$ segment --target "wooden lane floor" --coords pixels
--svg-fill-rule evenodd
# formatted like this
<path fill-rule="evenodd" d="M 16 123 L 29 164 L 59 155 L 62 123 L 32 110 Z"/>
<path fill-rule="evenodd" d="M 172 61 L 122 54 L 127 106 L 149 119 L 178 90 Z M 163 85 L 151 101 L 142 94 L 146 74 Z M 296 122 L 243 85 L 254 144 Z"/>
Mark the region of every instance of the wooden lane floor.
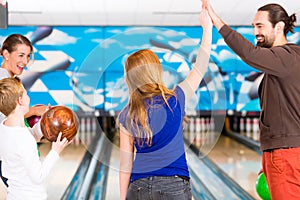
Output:
<path fill-rule="evenodd" d="M 205 150 L 207 158 L 208 158 L 212 161 L 223 171 L 232 179 L 238 184 L 255 199 L 259 199 L 256 193 L 255 188 L 255 184 L 258 173 L 261 167 L 261 156 L 256 152 L 250 149 L 244 145 L 228 137 L 219 134 L 219 135 L 216 134 L 217 139 L 211 141 L 216 142 L 210 150 Z M 109 167 L 108 177 L 107 184 L 106 199 L 109 200 L 119 199 L 119 149 L 118 145 L 119 139 L 117 133 L 114 142 L 115 146 L 113 147 Z M 209 138 L 208 140 L 203 141 L 208 147 L 210 142 Z M 211 134 L 210 138 L 214 136 L 214 132 L 206 133 L 207 134 Z M 203 145 L 201 149 L 206 148 Z M 207 187 L 211 187 L 208 184 Z"/>
<path fill-rule="evenodd" d="M 199 150 L 205 152 L 204 156 L 205 156 L 211 161 L 219 168 L 229 177 L 233 180 L 239 185 L 255 199 L 259 199 L 255 189 L 256 179 L 261 168 L 261 155 L 251 149 L 240 143 L 230 138 L 211 131 L 212 132 L 208 132 L 198 133 L 203 135 L 197 136 L 192 136 L 188 133 L 185 133 L 185 137 L 194 138 L 191 142 Z M 212 142 L 212 144 L 209 143 Z"/>

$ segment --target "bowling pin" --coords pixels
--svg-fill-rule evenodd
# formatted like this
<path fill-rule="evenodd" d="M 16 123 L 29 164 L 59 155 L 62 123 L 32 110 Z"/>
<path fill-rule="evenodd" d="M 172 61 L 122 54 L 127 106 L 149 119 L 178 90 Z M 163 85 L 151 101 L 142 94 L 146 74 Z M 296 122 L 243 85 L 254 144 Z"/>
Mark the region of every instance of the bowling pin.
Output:
<path fill-rule="evenodd" d="M 196 117 L 195 126 L 195 130 L 196 132 L 200 132 L 201 130 L 201 122 L 200 117 Z"/>
<path fill-rule="evenodd" d="M 192 117 L 191 116 L 189 123 L 189 132 L 194 132 L 195 130 L 195 119 Z"/>
<path fill-rule="evenodd" d="M 85 135 L 86 127 L 85 120 L 86 122 L 85 117 L 82 117 L 81 120 L 81 124 L 80 129 L 81 129 L 80 133 L 79 137 L 80 135 L 80 139 L 81 143 L 83 143 Z"/>
<path fill-rule="evenodd" d="M 201 120 L 200 124 L 201 122 L 201 130 L 202 132 L 206 132 L 207 131 L 206 127 L 207 129 L 206 125 L 204 116 L 203 118 L 202 116 Z"/>
<path fill-rule="evenodd" d="M 92 118 L 88 117 L 86 119 L 86 135 L 85 140 L 86 138 L 85 144 L 89 145 L 91 141 L 91 119 Z"/>
<path fill-rule="evenodd" d="M 252 131 L 253 129 L 253 134 L 252 139 L 256 141 L 260 140 L 259 139 L 259 119 L 258 118 L 254 118 L 253 121 L 252 127 L 253 125 Z"/>
<path fill-rule="evenodd" d="M 243 133 L 245 130 L 245 119 L 242 117 L 241 116 L 240 123 L 240 133 Z"/>
<path fill-rule="evenodd" d="M 249 138 L 251 138 L 251 131 L 252 127 L 251 122 L 251 118 L 246 118 L 246 136 Z"/>
<path fill-rule="evenodd" d="M 90 133 L 91 131 L 91 121 L 90 117 L 87 117 L 86 120 L 86 132 Z"/>
<path fill-rule="evenodd" d="M 210 118 L 208 117 L 206 118 L 205 119 L 205 125 L 207 132 L 210 132 L 211 131 L 210 122 Z"/>
<path fill-rule="evenodd" d="M 190 143 L 193 143 L 195 136 L 194 137 L 195 125 L 195 121 L 194 117 L 191 117 L 189 123 L 189 139 Z"/>
<path fill-rule="evenodd" d="M 210 120 L 210 130 L 214 132 L 215 130 L 215 122 L 213 116 Z"/>
<path fill-rule="evenodd" d="M 91 124 L 92 130 L 91 134 L 92 140 L 96 135 L 97 125 L 98 121 L 97 123 L 97 118 L 96 117 L 92 117 L 92 126 Z"/>
<path fill-rule="evenodd" d="M 201 138 L 200 134 L 201 130 L 201 122 L 200 117 L 196 117 L 195 124 L 195 128 L 196 126 L 195 131 L 195 143 L 197 147 L 199 147 L 201 142 Z"/>

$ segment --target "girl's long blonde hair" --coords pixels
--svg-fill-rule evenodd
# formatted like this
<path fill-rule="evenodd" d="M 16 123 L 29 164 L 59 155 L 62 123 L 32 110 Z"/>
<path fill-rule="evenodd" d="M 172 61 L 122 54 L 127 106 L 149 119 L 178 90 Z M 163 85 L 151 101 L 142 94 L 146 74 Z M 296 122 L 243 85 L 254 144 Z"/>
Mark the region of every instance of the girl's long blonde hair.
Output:
<path fill-rule="evenodd" d="M 161 95 L 164 101 L 171 110 L 167 100 L 172 96 L 175 96 L 174 90 L 169 89 L 164 85 L 162 75 L 163 72 L 161 63 L 160 63 L 159 59 L 155 53 L 148 49 L 144 49 L 136 52 L 130 55 L 127 59 L 125 65 L 125 77 L 128 87 L 130 95 L 128 105 L 127 105 L 129 109 L 128 113 L 128 117 L 126 119 L 126 127 L 128 131 L 136 130 L 138 144 L 141 145 L 145 142 L 150 146 L 152 145 L 152 140 L 153 134 L 149 126 L 148 117 L 148 113 L 145 100 L 150 99 L 155 96 Z"/>

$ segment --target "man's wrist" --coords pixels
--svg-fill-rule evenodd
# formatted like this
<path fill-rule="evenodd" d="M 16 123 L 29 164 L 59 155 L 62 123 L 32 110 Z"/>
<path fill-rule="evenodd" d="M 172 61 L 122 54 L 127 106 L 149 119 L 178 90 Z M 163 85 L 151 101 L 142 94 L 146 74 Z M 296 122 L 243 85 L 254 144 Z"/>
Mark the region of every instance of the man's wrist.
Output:
<path fill-rule="evenodd" d="M 223 27 L 225 23 L 218 17 L 216 17 L 213 21 L 213 23 L 217 29 L 218 31 Z"/>

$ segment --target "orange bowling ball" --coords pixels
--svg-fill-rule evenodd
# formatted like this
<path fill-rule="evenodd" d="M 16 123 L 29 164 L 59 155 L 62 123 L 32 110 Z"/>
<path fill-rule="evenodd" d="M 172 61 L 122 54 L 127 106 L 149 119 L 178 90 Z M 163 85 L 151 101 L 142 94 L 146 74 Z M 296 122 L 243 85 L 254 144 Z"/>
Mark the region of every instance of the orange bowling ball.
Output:
<path fill-rule="evenodd" d="M 41 129 L 41 130 L 43 134 L 46 139 L 52 142 L 56 140 L 58 136 L 59 132 L 62 132 L 62 140 L 65 136 L 68 140 L 68 141 L 72 140 L 75 136 L 76 135 L 79 128 L 79 121 L 77 116 L 76 113 L 69 108 L 65 106 L 55 106 L 53 107 L 52 107 L 42 115 L 41 122 L 40 121 Z"/>

